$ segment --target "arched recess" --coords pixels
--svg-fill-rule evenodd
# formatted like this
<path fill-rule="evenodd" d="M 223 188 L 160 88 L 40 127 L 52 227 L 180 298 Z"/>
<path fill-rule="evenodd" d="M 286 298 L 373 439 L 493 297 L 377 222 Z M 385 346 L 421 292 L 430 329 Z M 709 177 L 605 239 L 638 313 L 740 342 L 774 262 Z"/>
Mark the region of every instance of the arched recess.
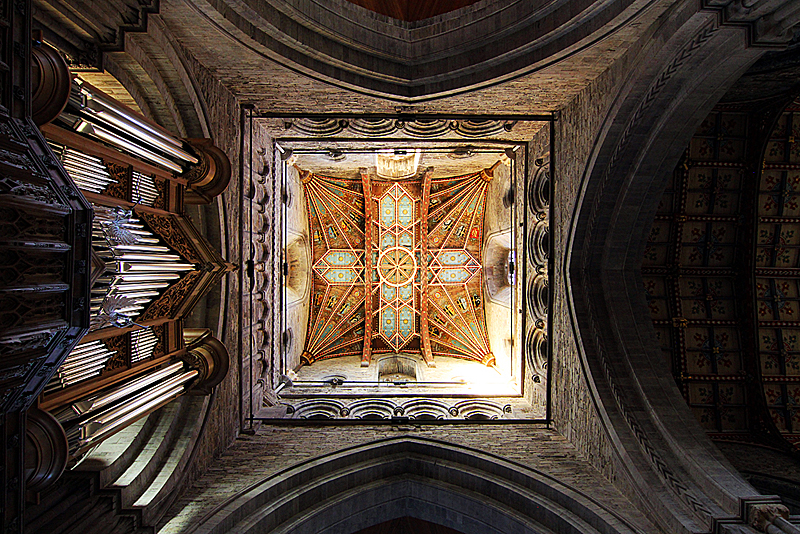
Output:
<path fill-rule="evenodd" d="M 603 123 L 583 173 L 564 255 L 556 263 L 568 276 L 566 288 L 572 332 L 577 340 L 582 373 L 602 430 L 610 445 L 611 462 L 620 487 L 671 532 L 710 530 L 720 518 L 743 521 L 741 504 L 757 493 L 729 465 L 706 437 L 683 402 L 658 347 L 643 295 L 641 269 L 642 255 L 660 196 L 674 167 L 698 124 L 735 80 L 762 54 L 761 50 L 748 47 L 745 28 L 726 25 L 720 12 L 700 11 L 688 2 L 675 5 L 669 17 L 639 54 L 640 61 L 625 80 Z M 753 12 L 749 22 L 764 29 L 762 12 Z M 592 443 L 582 443 L 591 455 Z M 555 420 L 558 427 L 568 422 Z M 797 21 L 782 21 L 790 26 Z"/>
<path fill-rule="evenodd" d="M 311 271 L 310 264 L 310 247 L 304 234 L 289 231 L 287 240 L 286 253 L 288 268 L 288 274 L 285 279 L 287 306 L 295 305 L 302 302 L 307 298 L 310 288 Z"/>
<path fill-rule="evenodd" d="M 159 16 L 153 15 L 148 18 L 146 31 L 126 33 L 123 51 L 109 51 L 104 54 L 104 68 L 124 86 L 147 116 L 180 137 L 197 138 L 208 138 L 211 131 L 206 104 L 195 77 L 189 67 L 189 62 L 168 29 Z"/>
<path fill-rule="evenodd" d="M 487 0 L 413 23 L 402 22 L 373 12 L 345 0 L 294 0 L 241 1 L 215 0 L 211 2 L 190 2 L 192 9 L 231 38 L 240 42 L 252 51 L 289 69 L 336 86 L 362 93 L 407 102 L 419 102 L 494 85 L 544 68 L 583 50 L 613 33 L 654 3 L 625 0 L 556 0 L 544 3 L 501 0 Z"/>
<path fill-rule="evenodd" d="M 120 86 L 124 87 L 125 104 L 133 104 L 146 116 L 179 137 L 208 138 L 212 133 L 207 106 L 191 58 L 186 55 L 159 15 L 158 2 L 98 3 L 82 7 L 82 17 L 76 17 L 67 3 L 48 0 L 35 0 L 33 28 L 41 31 L 43 40 L 57 48 L 71 68 L 78 70 L 89 83 L 112 96 L 118 94 Z"/>
<path fill-rule="evenodd" d="M 389 520 L 408 516 L 455 529 L 466 534 L 502 533 L 623 534 L 643 532 L 616 513 L 604 508 L 595 500 L 545 474 L 476 450 L 432 440 L 404 437 L 378 441 L 347 449 L 308 461 L 274 475 L 239 494 L 187 530 L 197 534 L 239 533 L 327 533 L 348 534 Z"/>

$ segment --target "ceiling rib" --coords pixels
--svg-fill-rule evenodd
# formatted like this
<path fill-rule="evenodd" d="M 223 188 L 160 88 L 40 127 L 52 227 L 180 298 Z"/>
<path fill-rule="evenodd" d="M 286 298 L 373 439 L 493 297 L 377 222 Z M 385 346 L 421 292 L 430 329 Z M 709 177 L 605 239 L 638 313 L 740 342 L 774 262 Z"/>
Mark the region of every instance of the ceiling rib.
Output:
<path fill-rule="evenodd" d="M 364 337 L 361 365 L 363 368 L 369 366 L 372 349 L 372 338 L 373 318 L 372 307 L 373 303 L 372 272 L 373 222 L 374 202 L 372 196 L 372 188 L 369 174 L 366 168 L 360 169 L 364 198 L 364 234 L 365 238 L 364 242 L 365 254 L 364 256 L 365 268 L 364 280 L 365 284 L 365 301 L 364 306 L 365 314 Z"/>
<path fill-rule="evenodd" d="M 420 227 L 420 290 L 421 294 L 420 301 L 420 328 L 422 344 L 421 349 L 422 356 L 424 360 L 429 367 L 434 367 L 435 365 L 432 352 L 428 327 L 428 290 L 427 267 L 428 247 L 427 224 L 430 201 L 430 192 L 431 186 L 432 168 L 428 168 L 425 172 L 422 181 L 422 200 L 420 208 L 420 219 L 422 223 Z"/>

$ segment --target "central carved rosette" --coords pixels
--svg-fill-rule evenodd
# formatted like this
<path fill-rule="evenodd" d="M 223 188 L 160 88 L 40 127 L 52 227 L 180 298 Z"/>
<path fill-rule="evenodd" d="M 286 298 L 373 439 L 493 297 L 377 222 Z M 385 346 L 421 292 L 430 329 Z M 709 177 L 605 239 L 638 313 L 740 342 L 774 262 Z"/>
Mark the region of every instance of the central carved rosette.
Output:
<path fill-rule="evenodd" d="M 382 252 L 378 261 L 378 268 L 381 281 L 391 286 L 399 287 L 407 284 L 415 277 L 417 267 L 415 259 L 413 255 L 408 249 L 400 247 L 393 247 Z"/>

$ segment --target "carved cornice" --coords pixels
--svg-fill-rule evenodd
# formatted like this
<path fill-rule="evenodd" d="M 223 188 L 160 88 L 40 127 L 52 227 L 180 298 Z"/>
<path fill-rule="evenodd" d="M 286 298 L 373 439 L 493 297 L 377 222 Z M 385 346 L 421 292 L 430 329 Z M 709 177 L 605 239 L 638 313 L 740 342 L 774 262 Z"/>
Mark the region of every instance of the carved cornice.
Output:
<path fill-rule="evenodd" d="M 703 0 L 703 9 L 718 12 L 722 25 L 737 25 L 746 27 L 748 31 L 748 38 L 750 46 L 784 48 L 794 37 L 793 28 L 800 23 L 800 8 L 795 4 L 781 0 L 768 0 L 757 2 L 742 0 Z"/>

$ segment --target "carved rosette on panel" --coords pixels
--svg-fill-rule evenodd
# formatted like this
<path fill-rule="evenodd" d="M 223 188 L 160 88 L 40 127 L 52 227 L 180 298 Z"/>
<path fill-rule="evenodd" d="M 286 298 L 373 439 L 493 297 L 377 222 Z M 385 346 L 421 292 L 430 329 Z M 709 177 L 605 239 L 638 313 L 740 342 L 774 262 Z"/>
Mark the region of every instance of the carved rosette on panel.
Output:
<path fill-rule="evenodd" d="M 130 200 L 131 178 L 131 167 L 126 165 L 122 165 L 106 162 L 104 164 L 108 172 L 117 182 L 109 184 L 103 192 L 104 195 L 123 200 Z"/>
<path fill-rule="evenodd" d="M 116 351 L 116 354 L 108 360 L 103 370 L 104 373 L 121 368 L 126 368 L 130 366 L 130 348 L 129 333 L 108 338 L 103 340 L 109 351 Z"/>

